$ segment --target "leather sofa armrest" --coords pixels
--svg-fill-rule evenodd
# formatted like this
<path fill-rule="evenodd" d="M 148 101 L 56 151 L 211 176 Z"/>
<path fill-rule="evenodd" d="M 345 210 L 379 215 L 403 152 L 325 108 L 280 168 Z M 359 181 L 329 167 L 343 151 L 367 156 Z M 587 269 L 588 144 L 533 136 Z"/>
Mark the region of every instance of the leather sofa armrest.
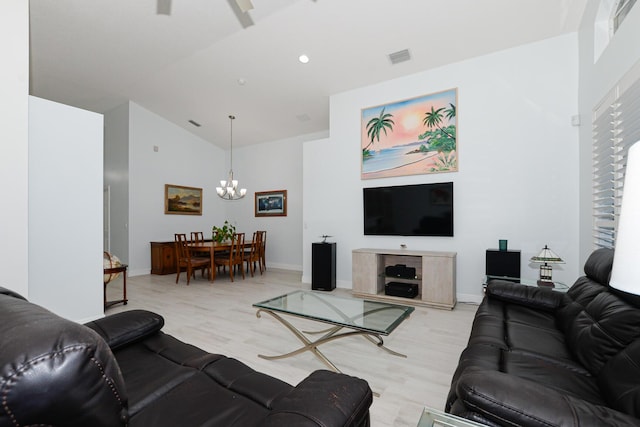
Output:
<path fill-rule="evenodd" d="M 361 379 L 325 370 L 320 370 L 314 372 L 301 382 L 288 393 L 275 400 L 272 405 L 272 411 L 260 426 L 267 427 L 279 427 L 285 425 L 294 425 L 299 427 L 310 426 L 369 426 L 369 414 L 368 409 L 372 402 L 372 392 L 367 382 Z"/>
<path fill-rule="evenodd" d="M 463 401 L 467 409 L 480 414 L 487 419 L 499 424 L 535 426 L 611 426 L 623 427 L 639 426 L 640 420 L 605 406 L 596 405 L 557 391 L 540 384 L 511 375 L 494 371 L 476 371 L 463 374 L 456 385 L 457 396 Z"/>
<path fill-rule="evenodd" d="M 548 311 L 555 311 L 560 305 L 564 298 L 565 294 L 547 289 L 534 286 L 530 286 L 503 280 L 491 280 L 486 287 L 486 295 L 501 300 L 540 309 Z"/>
<path fill-rule="evenodd" d="M 154 334 L 160 331 L 164 325 L 164 318 L 158 314 L 144 310 L 132 310 L 112 315 L 84 324 L 98 333 L 107 343 L 112 350 L 125 346 Z"/>

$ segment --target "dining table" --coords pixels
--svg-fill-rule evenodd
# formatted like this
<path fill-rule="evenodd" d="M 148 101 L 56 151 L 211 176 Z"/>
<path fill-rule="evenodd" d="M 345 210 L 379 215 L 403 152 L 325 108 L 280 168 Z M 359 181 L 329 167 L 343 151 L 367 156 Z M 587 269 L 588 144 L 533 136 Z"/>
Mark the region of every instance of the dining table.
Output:
<path fill-rule="evenodd" d="M 192 242 L 188 244 L 190 251 L 200 253 L 209 253 L 210 257 L 211 266 L 210 270 L 209 279 L 212 283 L 215 279 L 216 272 L 215 263 L 215 252 L 220 252 L 227 251 L 231 250 L 231 242 L 201 241 L 203 242 Z M 252 244 L 252 240 L 244 243 L 244 248 L 250 248 Z"/>

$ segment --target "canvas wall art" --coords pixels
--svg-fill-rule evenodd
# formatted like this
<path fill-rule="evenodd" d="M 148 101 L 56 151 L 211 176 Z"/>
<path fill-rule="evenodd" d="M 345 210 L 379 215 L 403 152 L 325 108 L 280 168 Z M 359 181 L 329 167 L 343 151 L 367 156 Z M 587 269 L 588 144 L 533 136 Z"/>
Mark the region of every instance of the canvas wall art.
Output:
<path fill-rule="evenodd" d="M 287 216 L 287 190 L 276 190 L 278 191 L 255 192 L 255 217 L 272 216 Z"/>
<path fill-rule="evenodd" d="M 362 109 L 361 120 L 361 145 L 362 157 L 361 179 L 383 178 L 410 175 L 458 171 L 457 114 L 457 88 L 382 105 Z"/>
<path fill-rule="evenodd" d="M 165 184 L 165 193 L 164 197 L 165 203 L 165 214 L 199 215 L 202 215 L 202 188 L 187 187 L 169 184 Z"/>

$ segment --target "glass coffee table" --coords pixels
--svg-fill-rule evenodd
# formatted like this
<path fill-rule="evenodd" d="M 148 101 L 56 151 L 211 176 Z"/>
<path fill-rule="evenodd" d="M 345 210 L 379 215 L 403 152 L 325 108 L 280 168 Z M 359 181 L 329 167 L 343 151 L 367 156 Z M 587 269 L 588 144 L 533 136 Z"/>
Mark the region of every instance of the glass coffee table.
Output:
<path fill-rule="evenodd" d="M 432 408 L 424 408 L 422 415 L 417 426 L 418 427 L 486 427 L 485 425 L 469 420 L 465 419 L 436 410 Z"/>
<path fill-rule="evenodd" d="M 394 330 L 414 311 L 413 307 L 366 300 L 360 298 L 337 296 L 323 292 L 305 291 L 299 290 L 267 300 L 252 305 L 257 308 L 256 316 L 260 318 L 262 313 L 268 314 L 277 320 L 288 329 L 302 342 L 303 346 L 290 352 L 279 355 L 268 356 L 259 354 L 259 357 L 270 360 L 286 358 L 305 352 L 310 351 L 328 367 L 335 372 L 341 372 L 317 347 L 321 345 L 342 338 L 357 335 L 362 336 L 382 349 L 394 355 L 402 357 L 407 357 L 384 346 L 383 336 L 387 336 Z M 291 316 L 327 324 L 330 326 L 318 331 L 300 331 L 281 315 Z M 312 340 L 310 335 L 320 335 Z"/>

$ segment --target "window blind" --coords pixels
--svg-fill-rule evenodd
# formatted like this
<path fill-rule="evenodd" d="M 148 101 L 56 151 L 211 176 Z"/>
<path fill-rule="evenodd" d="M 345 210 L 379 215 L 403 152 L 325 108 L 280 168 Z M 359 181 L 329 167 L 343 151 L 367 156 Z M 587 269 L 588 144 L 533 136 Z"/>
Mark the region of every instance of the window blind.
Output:
<path fill-rule="evenodd" d="M 640 63 L 638 63 L 607 95 L 594 110 L 592 127 L 593 131 L 593 180 L 592 184 L 593 196 L 593 243 L 595 248 L 605 247 L 614 248 L 616 239 L 617 225 L 621 204 L 628 148 L 640 139 Z"/>

